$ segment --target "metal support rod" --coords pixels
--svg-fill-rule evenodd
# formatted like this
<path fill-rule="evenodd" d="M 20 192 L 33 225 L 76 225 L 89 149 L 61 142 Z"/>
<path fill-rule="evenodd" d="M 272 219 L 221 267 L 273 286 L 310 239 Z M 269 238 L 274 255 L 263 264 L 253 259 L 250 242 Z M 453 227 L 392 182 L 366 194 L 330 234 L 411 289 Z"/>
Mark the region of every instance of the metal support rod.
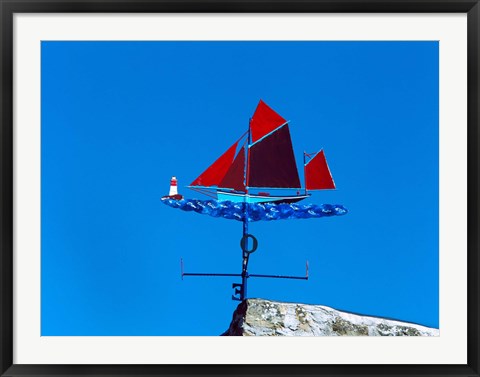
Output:
<path fill-rule="evenodd" d="M 242 276 L 241 274 L 229 273 L 183 273 L 182 276 L 231 276 Z"/>
<path fill-rule="evenodd" d="M 269 278 L 278 278 L 291 279 L 308 280 L 308 276 L 298 277 L 300 276 L 295 276 L 277 275 L 272 275 L 254 274 L 250 274 L 249 277 Z"/>
<path fill-rule="evenodd" d="M 245 180 L 246 194 L 244 198 L 244 208 L 243 231 L 243 239 L 245 239 L 245 248 L 248 249 L 248 240 L 246 237 L 248 234 L 248 204 L 247 200 L 249 181 L 249 148 L 251 141 L 251 123 L 252 119 L 250 117 L 249 121 L 247 139 L 245 147 L 245 165 L 244 172 Z M 248 269 L 249 253 L 242 249 L 242 279 L 241 288 L 239 292 L 239 298 L 242 302 L 247 296 L 247 289 Z"/>
<path fill-rule="evenodd" d="M 247 296 L 247 288 L 248 268 L 249 254 L 244 251 L 242 252 L 243 256 L 242 271 L 241 277 L 242 275 L 242 286 L 240 292 L 240 300 L 244 300 Z M 248 205 L 245 201 L 245 216 L 243 222 L 243 238 L 244 236 L 245 238 L 248 233 L 248 220 L 247 205 Z"/>
<path fill-rule="evenodd" d="M 184 276 L 218 276 L 222 277 L 223 276 L 228 277 L 237 276 L 241 276 L 241 274 L 227 273 L 185 273 L 184 271 L 184 267 L 183 258 L 180 259 L 181 273 L 181 275 L 182 281 Z"/>

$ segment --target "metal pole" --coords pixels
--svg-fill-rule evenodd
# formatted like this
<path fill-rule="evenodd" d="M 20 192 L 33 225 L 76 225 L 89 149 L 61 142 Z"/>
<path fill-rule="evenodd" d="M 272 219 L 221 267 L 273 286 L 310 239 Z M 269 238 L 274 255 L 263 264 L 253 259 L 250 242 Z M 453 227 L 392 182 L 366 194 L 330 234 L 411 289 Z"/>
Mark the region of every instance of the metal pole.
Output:
<path fill-rule="evenodd" d="M 244 208 L 243 231 L 243 237 L 246 241 L 246 249 L 248 249 L 248 239 L 245 238 L 248 233 L 248 202 L 247 198 L 248 192 L 248 169 L 249 171 L 248 163 L 249 145 L 251 141 L 251 117 L 249 120 L 248 132 L 247 136 L 246 151 L 245 155 L 246 157 L 244 173 L 245 174 L 246 192 L 244 204 L 245 208 Z M 242 288 L 240 294 L 240 299 L 243 300 L 247 297 L 247 290 L 248 268 L 248 264 L 249 254 L 242 249 L 242 259 L 243 257 L 242 266 Z"/>
<path fill-rule="evenodd" d="M 240 295 L 240 299 L 243 300 L 247 297 L 247 292 L 248 264 L 249 254 L 242 250 L 243 263 L 242 264 L 242 287 Z M 245 201 L 245 217 L 243 221 L 243 237 L 245 237 L 248 233 L 248 223 L 247 204 Z M 246 243 L 248 243 L 248 240 L 246 240 Z M 248 244 L 246 248 L 248 249 Z"/>

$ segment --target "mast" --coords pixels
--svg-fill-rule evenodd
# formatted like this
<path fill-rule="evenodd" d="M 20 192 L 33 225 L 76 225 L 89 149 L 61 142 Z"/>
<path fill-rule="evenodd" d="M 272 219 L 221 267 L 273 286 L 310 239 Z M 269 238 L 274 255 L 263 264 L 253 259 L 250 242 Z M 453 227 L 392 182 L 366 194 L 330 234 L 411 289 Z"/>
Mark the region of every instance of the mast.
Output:
<path fill-rule="evenodd" d="M 307 195 L 307 182 L 306 165 L 306 153 L 304 150 L 303 155 L 303 160 L 304 174 L 305 190 L 305 195 Z"/>
<path fill-rule="evenodd" d="M 246 193 L 248 196 L 249 186 L 249 156 L 250 158 L 249 148 L 251 141 L 251 126 L 252 118 L 250 118 L 249 121 L 248 129 L 247 134 L 247 141 L 245 147 L 246 148 L 245 153 L 245 168 L 244 173 L 245 179 Z"/>

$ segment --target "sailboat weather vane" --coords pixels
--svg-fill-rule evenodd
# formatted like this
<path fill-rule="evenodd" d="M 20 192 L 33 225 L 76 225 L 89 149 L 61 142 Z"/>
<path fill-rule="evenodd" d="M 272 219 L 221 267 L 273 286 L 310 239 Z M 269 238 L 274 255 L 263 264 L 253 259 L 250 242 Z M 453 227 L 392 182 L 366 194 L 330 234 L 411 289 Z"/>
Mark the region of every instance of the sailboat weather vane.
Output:
<path fill-rule="evenodd" d="M 169 195 L 162 197 L 162 202 L 174 208 L 241 221 L 243 225 L 243 232 L 240 244 L 242 251 L 242 273 L 185 273 L 181 259 L 181 276 L 188 276 L 230 276 L 241 277 L 241 283 L 231 284 L 235 291 L 232 299 L 241 301 L 247 298 L 247 280 L 254 277 L 261 278 L 275 278 L 308 280 L 308 261 L 306 265 L 306 272 L 304 276 L 253 274 L 248 273 L 248 263 L 251 254 L 257 250 L 258 241 L 249 231 L 249 223 L 255 221 L 267 221 L 283 219 L 298 219 L 315 218 L 346 214 L 347 210 L 341 205 L 325 204 L 321 205 L 309 204 L 301 205 L 296 203 L 310 196 L 309 191 L 335 189 L 335 185 L 326 160 L 323 150 L 316 153 L 304 153 L 304 176 L 305 184 L 302 188 L 297 168 L 289 128 L 289 123 L 266 104 L 261 99 L 249 123 L 248 130 L 223 154 L 187 187 L 191 189 L 214 198 L 210 200 L 186 199 L 178 194 L 176 177 L 172 177 Z"/>

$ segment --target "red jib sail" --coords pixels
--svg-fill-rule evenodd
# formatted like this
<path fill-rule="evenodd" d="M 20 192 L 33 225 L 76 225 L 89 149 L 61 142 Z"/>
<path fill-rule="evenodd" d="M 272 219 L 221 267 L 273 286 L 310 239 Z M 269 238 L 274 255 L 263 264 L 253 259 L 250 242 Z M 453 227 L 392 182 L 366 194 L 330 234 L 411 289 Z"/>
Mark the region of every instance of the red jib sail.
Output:
<path fill-rule="evenodd" d="M 332 178 L 323 150 L 322 150 L 314 156 L 305 166 L 305 181 L 306 189 L 309 190 L 335 189 L 335 184 Z"/>
<path fill-rule="evenodd" d="M 235 154 L 238 143 L 237 141 L 198 177 L 191 183 L 191 186 L 203 186 L 207 187 L 214 186 L 219 186 L 220 183 L 225 176 L 232 164 Z"/>
<path fill-rule="evenodd" d="M 220 183 L 218 187 L 233 189 L 237 191 L 246 192 L 244 180 L 245 168 L 245 149 L 246 148 L 242 147 L 229 169 Z"/>
<path fill-rule="evenodd" d="M 249 163 L 247 171 L 248 178 L 247 185 L 251 187 L 280 188 L 300 188 L 301 186 L 294 154 L 288 125 L 284 125 L 265 137 L 265 138 L 252 145 L 249 149 Z"/>
<path fill-rule="evenodd" d="M 250 123 L 251 135 L 251 143 L 254 143 L 261 138 L 274 130 L 282 125 L 286 123 L 286 120 L 279 115 L 261 100 L 260 101 L 254 113 Z"/>

